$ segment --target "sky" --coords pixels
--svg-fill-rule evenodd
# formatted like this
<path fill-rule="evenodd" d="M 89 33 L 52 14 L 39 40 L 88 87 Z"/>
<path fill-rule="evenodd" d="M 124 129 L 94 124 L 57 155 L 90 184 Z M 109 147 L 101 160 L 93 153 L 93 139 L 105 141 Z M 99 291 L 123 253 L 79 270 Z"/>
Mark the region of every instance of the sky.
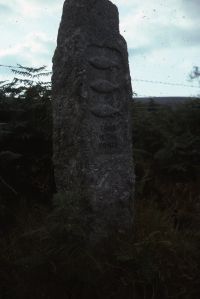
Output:
<path fill-rule="evenodd" d="M 199 20 L 200 12 L 200 0 L 113 0 L 112 2 L 117 5 L 119 10 L 120 22 L 120 31 L 127 41 L 129 54 L 129 60 L 133 90 L 139 96 L 195 96 L 200 93 L 200 89 L 197 82 L 192 82 L 188 80 L 188 76 L 191 71 L 193 66 L 200 66 L 200 24 Z M 1 38 L 0 49 L 0 65 L 16 65 L 17 63 L 26 66 L 39 67 L 46 64 L 49 71 L 52 67 L 51 61 L 55 49 L 58 29 L 61 17 L 63 4 L 64 0 L 0 0 L 0 34 Z M 10 68 L 0 67 L 0 81 L 11 77 Z"/>

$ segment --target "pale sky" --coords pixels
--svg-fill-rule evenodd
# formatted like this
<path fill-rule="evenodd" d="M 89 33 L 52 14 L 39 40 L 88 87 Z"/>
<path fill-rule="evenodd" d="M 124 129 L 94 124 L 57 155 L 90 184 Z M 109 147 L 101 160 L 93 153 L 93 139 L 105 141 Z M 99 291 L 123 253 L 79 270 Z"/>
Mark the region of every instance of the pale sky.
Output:
<path fill-rule="evenodd" d="M 200 66 L 200 0 L 113 0 L 112 2 L 118 6 L 120 18 L 120 29 L 128 44 L 129 58 L 133 89 L 139 96 L 194 96 L 200 93 L 200 88 L 149 83 L 136 80 L 142 80 L 157 81 L 197 86 L 197 82 L 188 82 L 188 76 L 193 66 Z M 38 66 L 47 65 L 50 71 L 52 66 L 51 61 L 56 45 L 57 33 L 62 11 L 63 0 L 0 0 L 0 33 L 1 38 L 0 49 L 0 65 L 16 65 L 17 63 L 27 66 Z M 0 80 L 9 78 L 10 74 L 9 70 L 0 66 Z"/>

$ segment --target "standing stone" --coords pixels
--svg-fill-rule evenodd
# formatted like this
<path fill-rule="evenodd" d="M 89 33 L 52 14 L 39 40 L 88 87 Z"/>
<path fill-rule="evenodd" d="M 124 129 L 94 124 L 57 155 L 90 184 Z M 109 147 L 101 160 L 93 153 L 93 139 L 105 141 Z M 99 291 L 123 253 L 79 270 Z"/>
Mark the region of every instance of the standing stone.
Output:
<path fill-rule="evenodd" d="M 131 230 L 132 224 L 132 194 L 134 182 L 134 174 L 133 170 L 131 125 L 129 111 L 129 104 L 132 94 L 126 42 L 119 32 L 119 20 L 117 7 L 107 0 L 66 0 L 63 9 L 63 13 L 58 35 L 57 46 L 53 60 L 53 75 L 52 79 L 53 97 L 54 145 L 54 156 L 55 178 L 58 192 L 79 193 L 81 197 L 82 213 L 79 217 L 79 221 L 87 224 L 89 228 L 89 235 L 92 240 L 99 240 L 114 233 L 123 233 Z"/>

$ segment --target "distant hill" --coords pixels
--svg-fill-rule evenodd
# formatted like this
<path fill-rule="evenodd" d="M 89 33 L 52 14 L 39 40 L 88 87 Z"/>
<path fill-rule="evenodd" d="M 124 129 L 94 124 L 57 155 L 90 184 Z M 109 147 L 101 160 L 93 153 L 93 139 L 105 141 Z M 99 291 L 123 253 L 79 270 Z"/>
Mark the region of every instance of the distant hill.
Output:
<path fill-rule="evenodd" d="M 157 104 L 162 105 L 175 106 L 181 104 L 183 104 L 191 100 L 198 99 L 200 98 L 198 97 L 134 97 L 133 100 L 137 102 L 148 103 L 152 101 Z"/>

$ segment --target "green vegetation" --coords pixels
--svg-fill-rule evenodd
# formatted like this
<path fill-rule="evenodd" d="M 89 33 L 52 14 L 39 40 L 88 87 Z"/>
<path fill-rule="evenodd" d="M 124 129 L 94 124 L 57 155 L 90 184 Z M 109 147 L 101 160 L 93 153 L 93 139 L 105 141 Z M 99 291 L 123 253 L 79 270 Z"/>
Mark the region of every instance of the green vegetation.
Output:
<path fill-rule="evenodd" d="M 68 214 L 73 208 L 73 202 L 79 202 L 79 194 L 69 194 L 66 201 L 62 194 L 52 197 L 55 190 L 51 160 L 52 153 L 51 138 L 51 111 L 50 90 L 45 88 L 41 91 L 38 84 L 33 97 L 31 86 L 27 86 L 22 93 L 7 93 L 3 87 L 0 92 L 0 233 L 0 299 L 42 299 L 67 298 L 71 299 L 107 298 L 122 299 L 200 299 L 200 196 L 199 192 L 200 178 L 200 99 L 175 107 L 158 106 L 153 101 L 149 104 L 131 103 L 133 127 L 134 156 L 136 171 L 135 222 L 134 233 L 129 239 L 114 239 L 105 245 L 106 253 L 95 248 L 90 249 L 84 241 L 84 233 L 77 220 L 71 223 Z M 76 235 L 72 234 L 75 228 Z"/>

